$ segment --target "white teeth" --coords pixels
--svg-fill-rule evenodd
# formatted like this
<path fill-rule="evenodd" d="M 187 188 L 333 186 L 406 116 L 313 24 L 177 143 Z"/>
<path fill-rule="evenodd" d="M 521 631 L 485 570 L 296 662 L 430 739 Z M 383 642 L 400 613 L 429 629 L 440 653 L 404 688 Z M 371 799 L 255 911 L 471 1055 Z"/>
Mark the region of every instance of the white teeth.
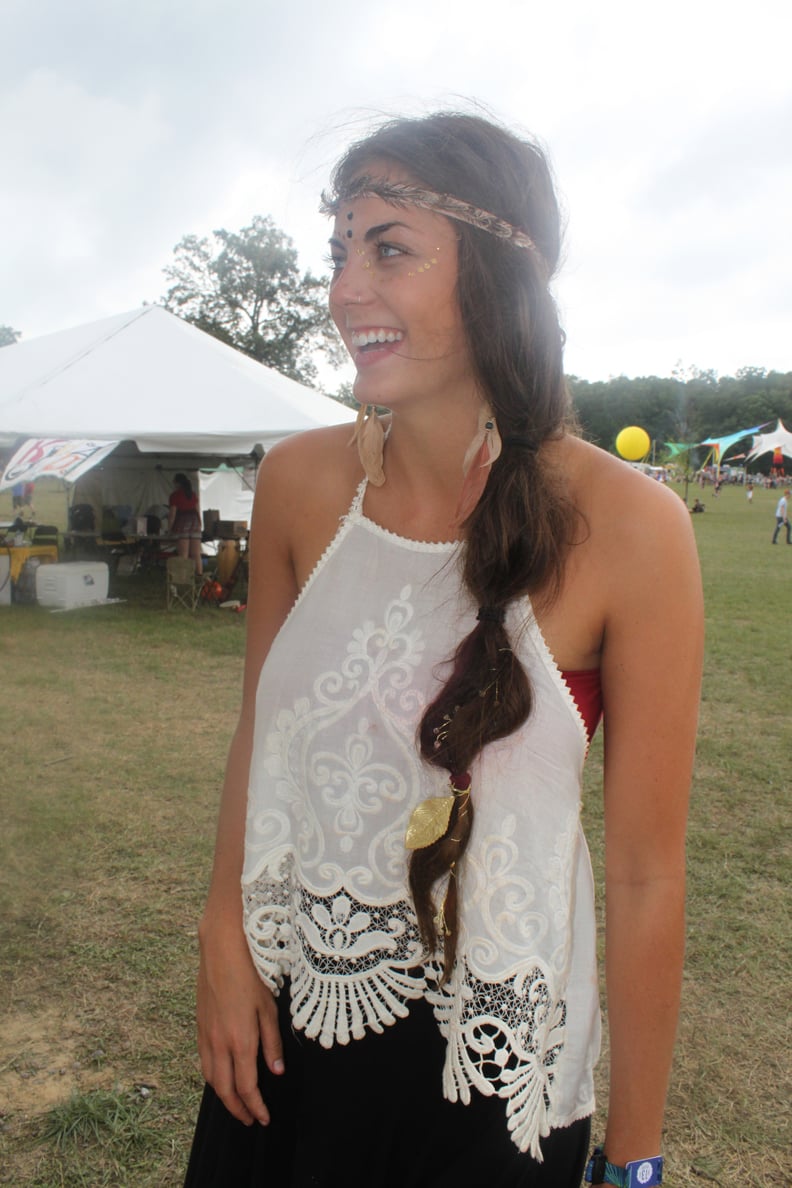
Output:
<path fill-rule="evenodd" d="M 351 338 L 352 345 L 359 348 L 367 345 L 386 342 L 390 343 L 399 342 L 403 339 L 403 335 L 401 331 L 381 328 L 376 330 L 372 329 L 367 331 L 353 332 Z"/>

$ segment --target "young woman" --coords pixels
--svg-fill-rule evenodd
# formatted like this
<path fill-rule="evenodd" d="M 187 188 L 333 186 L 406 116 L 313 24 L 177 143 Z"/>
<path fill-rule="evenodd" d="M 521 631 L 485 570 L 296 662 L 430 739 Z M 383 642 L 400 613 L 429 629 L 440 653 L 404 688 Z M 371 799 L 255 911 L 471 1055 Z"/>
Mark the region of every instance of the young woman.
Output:
<path fill-rule="evenodd" d="M 169 498 L 169 513 L 168 532 L 177 535 L 177 556 L 185 558 L 189 557 L 193 560 L 197 574 L 202 573 L 201 535 L 202 535 L 198 496 L 193 490 L 192 483 L 185 474 L 179 473 L 174 476 L 174 489 Z"/>
<path fill-rule="evenodd" d="M 581 770 L 590 736 L 604 712 L 610 1099 L 604 1149 L 588 1174 L 594 1183 L 627 1183 L 627 1164 L 639 1161 L 643 1184 L 656 1183 L 663 1111 L 675 1033 L 683 951 L 684 839 L 703 641 L 700 584 L 688 513 L 677 496 L 568 432 L 561 332 L 548 286 L 559 258 L 559 216 L 547 165 L 537 147 L 476 116 L 443 114 L 388 124 L 344 155 L 324 204 L 333 216 L 331 310 L 357 368 L 355 395 L 362 408 L 353 444 L 344 426 L 293 437 L 269 453 L 261 466 L 252 528 L 248 640 L 242 711 L 228 761 L 210 893 L 200 928 L 199 1045 L 207 1086 L 188 1172 L 188 1185 L 578 1186 L 587 1159 L 599 1022 L 592 879 L 579 819 Z"/>

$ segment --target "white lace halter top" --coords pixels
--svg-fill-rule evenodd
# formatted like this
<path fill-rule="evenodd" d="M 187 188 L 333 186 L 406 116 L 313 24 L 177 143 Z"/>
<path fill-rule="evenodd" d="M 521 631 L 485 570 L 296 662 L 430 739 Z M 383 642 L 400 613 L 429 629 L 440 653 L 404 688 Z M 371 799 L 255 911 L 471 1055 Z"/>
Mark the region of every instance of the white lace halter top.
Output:
<path fill-rule="evenodd" d="M 437 990 L 437 961 L 422 949 L 407 884 L 408 855 L 403 842 L 410 813 L 421 798 L 447 794 L 447 776 L 420 759 L 415 732 L 424 707 L 435 694 L 457 644 L 474 626 L 476 610 L 460 580 L 458 544 L 411 542 L 379 527 L 363 514 L 365 482 L 274 641 L 259 677 L 242 884 L 245 927 L 253 959 L 262 979 L 275 993 L 289 977 L 293 1025 L 326 1046 L 351 1042 L 407 1016 L 411 999 L 428 998 L 447 1045 L 443 1089 L 447 1099 L 469 1101 L 471 1087 L 504 1098 L 511 1139 L 540 1159 L 539 1138 L 593 1112 L 592 1070 L 600 1047 L 592 872 L 579 818 L 581 774 L 588 738 L 574 700 L 541 636 L 528 600 L 512 605 L 506 622 L 515 651 L 531 675 L 536 705 L 528 722 L 510 737 L 487 746 L 471 769 L 475 817 L 471 839 L 459 871 L 461 913 L 457 963 L 447 986 Z"/>

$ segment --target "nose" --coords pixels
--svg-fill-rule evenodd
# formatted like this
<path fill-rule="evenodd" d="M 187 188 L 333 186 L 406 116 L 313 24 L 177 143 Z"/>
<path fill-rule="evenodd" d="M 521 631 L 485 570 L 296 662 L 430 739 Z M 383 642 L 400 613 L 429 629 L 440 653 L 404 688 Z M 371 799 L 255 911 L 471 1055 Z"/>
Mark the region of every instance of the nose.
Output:
<path fill-rule="evenodd" d="M 336 275 L 333 280 L 330 295 L 330 303 L 345 307 L 360 304 L 368 300 L 371 294 L 372 283 L 371 282 L 370 265 L 352 254 L 345 262 L 343 267 Z"/>

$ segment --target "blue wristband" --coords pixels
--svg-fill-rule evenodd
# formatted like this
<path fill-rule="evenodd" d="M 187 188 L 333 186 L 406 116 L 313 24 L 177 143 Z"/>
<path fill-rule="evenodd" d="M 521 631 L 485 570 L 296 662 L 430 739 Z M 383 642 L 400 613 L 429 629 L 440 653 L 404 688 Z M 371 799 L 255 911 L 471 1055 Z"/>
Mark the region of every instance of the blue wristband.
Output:
<path fill-rule="evenodd" d="M 662 1184 L 663 1168 L 663 1160 L 660 1156 L 628 1162 L 625 1167 L 620 1167 L 609 1162 L 606 1158 L 603 1149 L 598 1147 L 587 1165 L 585 1173 L 585 1182 L 589 1184 L 597 1184 L 612 1185 L 616 1188 L 650 1188 Z"/>

